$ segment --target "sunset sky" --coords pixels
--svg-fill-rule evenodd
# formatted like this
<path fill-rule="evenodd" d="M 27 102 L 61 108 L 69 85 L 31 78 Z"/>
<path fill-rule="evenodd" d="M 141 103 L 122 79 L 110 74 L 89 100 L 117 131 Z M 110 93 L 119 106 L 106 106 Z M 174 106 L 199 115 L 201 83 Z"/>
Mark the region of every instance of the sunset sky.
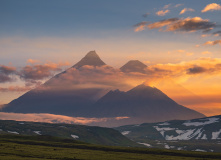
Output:
<path fill-rule="evenodd" d="M 155 86 L 179 103 L 209 116 L 221 114 L 221 11 L 221 1 L 217 0 L 157 0 L 153 1 L 141 0 L 137 1 L 133 0 L 57 0 L 0 0 L 0 104 L 5 104 L 18 97 L 34 87 L 43 83 L 54 75 L 72 66 L 85 56 L 85 54 L 92 50 L 96 50 L 97 53 L 106 64 L 117 69 L 124 65 L 127 61 L 136 59 L 141 61 L 147 65 L 147 74 L 144 75 L 136 74 L 125 76 L 118 72 L 114 72 L 115 76 L 121 75 L 123 79 L 119 79 L 122 83 L 127 83 L 131 88 L 144 82 L 148 85 Z M 120 90 L 125 90 L 130 89 L 121 87 Z"/>

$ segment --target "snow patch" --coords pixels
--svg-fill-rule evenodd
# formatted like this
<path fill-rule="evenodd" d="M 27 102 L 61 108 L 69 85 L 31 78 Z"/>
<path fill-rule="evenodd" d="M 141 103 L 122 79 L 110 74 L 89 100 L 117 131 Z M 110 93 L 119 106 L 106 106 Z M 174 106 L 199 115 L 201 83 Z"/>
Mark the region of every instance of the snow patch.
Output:
<path fill-rule="evenodd" d="M 65 126 L 60 126 L 58 127 L 67 128 L 66 126 Z"/>
<path fill-rule="evenodd" d="M 166 122 L 162 123 L 157 125 L 170 125 L 170 123 Z"/>
<path fill-rule="evenodd" d="M 183 148 L 182 147 L 178 147 L 177 150 L 183 150 Z"/>
<path fill-rule="evenodd" d="M 208 121 L 200 122 L 195 122 L 187 121 L 184 123 L 183 124 L 183 125 L 188 126 L 198 126 L 210 124 L 214 123 L 219 122 L 219 120 L 218 122 L 219 118 L 215 118 L 214 116 L 214 118 L 200 119 L 201 120 L 206 120 Z"/>
<path fill-rule="evenodd" d="M 72 135 L 71 133 L 71 137 L 75 139 L 79 138 L 80 137 L 76 135 Z"/>
<path fill-rule="evenodd" d="M 216 132 L 212 132 L 212 138 L 211 139 L 221 139 L 221 138 L 219 138 L 220 132 L 221 134 L 221 128 L 220 130 Z"/>
<path fill-rule="evenodd" d="M 122 135 L 126 135 L 130 133 L 132 131 L 125 131 L 121 132 Z"/>
<path fill-rule="evenodd" d="M 147 143 L 138 142 L 136 143 L 144 145 L 148 147 L 152 147 L 153 146 Z"/>
<path fill-rule="evenodd" d="M 203 131 L 201 131 L 195 139 L 197 139 L 197 140 L 201 138 L 202 136 Z"/>
<path fill-rule="evenodd" d="M 166 144 L 164 147 L 164 148 L 169 149 L 170 149 L 170 146 Z"/>
<path fill-rule="evenodd" d="M 14 131 L 6 131 L 9 133 L 16 134 L 20 134 L 18 132 Z"/>
<path fill-rule="evenodd" d="M 206 150 L 198 149 L 194 150 L 192 151 L 204 152 L 208 152 Z"/>
<path fill-rule="evenodd" d="M 206 140 L 207 140 L 207 135 L 205 133 L 201 139 Z"/>
<path fill-rule="evenodd" d="M 201 129 L 195 129 L 185 130 L 182 132 L 181 131 L 178 133 L 182 133 L 180 134 L 177 136 L 170 135 L 166 135 L 165 138 L 167 140 L 189 140 L 202 132 L 201 131 L 202 127 Z"/>
<path fill-rule="evenodd" d="M 21 122 L 22 123 L 18 123 L 22 125 L 25 123 Z"/>
<path fill-rule="evenodd" d="M 35 133 L 39 135 L 41 135 L 41 131 L 32 131 Z"/>

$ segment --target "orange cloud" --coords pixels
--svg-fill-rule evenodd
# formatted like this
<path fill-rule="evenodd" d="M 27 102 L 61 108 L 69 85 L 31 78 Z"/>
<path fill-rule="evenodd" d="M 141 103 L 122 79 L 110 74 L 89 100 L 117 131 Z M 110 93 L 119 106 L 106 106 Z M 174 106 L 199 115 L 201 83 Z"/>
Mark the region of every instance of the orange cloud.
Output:
<path fill-rule="evenodd" d="M 159 28 L 170 25 L 171 24 L 174 22 L 180 20 L 177 18 L 171 18 L 169 19 L 163 20 L 158 22 L 152 23 L 148 25 L 148 28 L 151 29 Z"/>
<path fill-rule="evenodd" d="M 0 92 L 25 92 L 30 90 L 34 88 L 25 86 L 24 87 L 18 86 L 10 86 L 8 87 L 0 87 Z"/>
<path fill-rule="evenodd" d="M 216 45 L 218 44 L 221 45 L 221 40 L 216 40 L 214 41 L 208 41 L 203 44 L 206 45 L 213 45 L 211 46 Z"/>
<path fill-rule="evenodd" d="M 13 113 L 0 112 L 0 113 L 1 120 L 8 120 L 25 121 L 41 122 L 52 123 L 59 123 L 76 124 L 82 124 L 87 125 L 92 123 L 94 124 L 102 122 L 104 122 L 112 120 L 120 120 L 130 118 L 128 117 L 122 117 L 104 118 L 94 118 L 76 117 L 72 117 L 60 115 L 48 114 L 41 113 L 37 114 L 33 114 Z"/>
<path fill-rule="evenodd" d="M 161 16 L 165 16 L 168 12 L 169 14 L 170 10 L 161 10 L 157 12 L 156 11 L 156 15 Z"/>
<path fill-rule="evenodd" d="M 213 54 L 209 51 L 203 51 L 201 54 L 205 55 L 206 54 Z"/>
<path fill-rule="evenodd" d="M 183 14 L 188 11 L 192 12 L 196 11 L 194 9 L 190 8 L 183 8 L 185 9 L 181 10 L 180 14 L 179 12 L 180 15 Z"/>
<path fill-rule="evenodd" d="M 146 26 L 146 24 L 149 22 L 144 21 L 139 23 L 133 26 L 135 27 L 134 31 L 137 32 L 145 30 Z"/>
<path fill-rule="evenodd" d="M 160 28 L 159 32 L 160 31 L 168 31 L 173 32 L 177 31 L 190 32 L 195 32 L 200 30 L 204 32 L 207 32 L 211 30 L 215 27 L 216 27 L 216 24 L 212 22 L 208 22 L 210 21 L 207 19 L 203 19 L 200 17 L 192 17 L 194 18 L 187 17 L 189 18 L 182 19 L 176 18 L 172 18 L 156 22 L 152 23 L 146 26 L 150 29 L 156 29 Z M 166 29 L 163 29 L 163 27 L 166 27 Z"/>
<path fill-rule="evenodd" d="M 48 63 L 41 65 L 42 64 L 28 65 L 26 66 L 21 69 L 18 74 L 22 79 L 27 80 L 39 80 L 50 77 L 51 76 L 55 73 L 54 72 L 60 71 L 62 70 L 61 68 L 62 66 L 66 66 L 71 65 L 67 62 L 63 63 L 54 63 L 50 62 L 52 63 Z"/>
<path fill-rule="evenodd" d="M 212 4 L 208 4 L 201 12 L 205 13 L 203 12 L 205 12 L 217 10 L 221 10 L 221 5 L 216 3 L 210 3 Z"/>
<path fill-rule="evenodd" d="M 35 64 L 33 63 L 39 63 L 40 61 L 39 60 L 29 59 L 28 58 L 27 63 Z"/>

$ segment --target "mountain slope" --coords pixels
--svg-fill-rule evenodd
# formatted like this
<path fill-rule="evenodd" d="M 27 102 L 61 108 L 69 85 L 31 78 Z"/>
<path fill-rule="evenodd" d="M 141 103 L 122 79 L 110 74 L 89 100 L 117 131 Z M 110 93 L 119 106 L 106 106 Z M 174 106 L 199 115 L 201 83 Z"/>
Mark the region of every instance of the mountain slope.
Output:
<path fill-rule="evenodd" d="M 106 65 L 100 58 L 95 51 L 89 51 L 91 52 L 87 53 L 88 54 L 77 63 L 72 67 L 79 69 L 77 68 L 79 68 L 85 65 L 95 66 L 99 66 Z"/>
<path fill-rule="evenodd" d="M 149 87 L 142 84 L 126 92 L 120 92 L 119 90 L 111 91 L 97 101 L 93 107 L 93 111 L 90 111 L 92 117 L 130 117 L 122 121 L 128 124 L 134 124 L 148 122 L 158 122 L 167 120 L 182 119 L 187 119 L 200 118 L 205 116 L 200 113 L 180 105 L 175 102 L 162 92 L 156 88 Z"/>
<path fill-rule="evenodd" d="M 99 66 L 106 65 L 98 56 L 95 51 L 91 51 L 82 59 L 72 67 L 63 72 L 56 75 L 42 85 L 26 93 L 20 97 L 12 101 L 8 104 L 4 106 L 4 107 L 1 111 L 5 112 L 28 113 L 45 113 L 58 114 L 70 116 L 84 116 L 84 110 L 86 110 L 101 96 L 106 93 L 106 89 L 94 87 L 87 88 L 83 87 L 79 87 L 77 83 L 74 80 L 78 78 L 73 76 L 72 73 L 84 66 L 89 65 L 94 67 Z M 75 79 L 72 81 L 74 77 Z"/>
<path fill-rule="evenodd" d="M 131 60 L 129 61 L 119 69 L 122 71 L 125 72 L 138 72 L 142 73 L 145 72 L 145 69 L 147 66 L 138 60 Z"/>
<path fill-rule="evenodd" d="M 126 80 L 123 78 L 118 80 L 118 76 L 123 77 L 128 73 L 123 73 L 108 66 L 99 58 L 95 51 L 88 52 L 88 54 L 72 67 L 61 73 L 56 75 L 42 85 L 28 92 L 4 106 L 4 107 L 1 111 L 5 112 L 26 113 L 46 113 L 78 117 L 82 117 L 109 118 L 110 121 L 102 122 L 96 125 L 112 127 L 129 124 L 134 124 L 148 122 L 156 122 L 168 120 L 183 119 L 183 120 L 204 117 L 204 115 L 180 105 L 171 99 L 165 94 L 156 88 L 143 85 L 140 85 L 126 92 L 122 92 L 118 90 L 110 91 L 111 88 L 115 89 L 125 84 L 120 81 Z M 136 60 L 137 61 L 130 61 L 120 69 L 126 72 L 144 72 L 146 65 Z"/>
<path fill-rule="evenodd" d="M 192 150 L 197 149 L 212 152 L 210 151 L 221 152 L 221 145 L 220 147 L 221 140 L 221 115 L 217 116 L 203 118 L 188 120 L 185 121 L 181 120 L 169 121 L 157 123 L 145 123 L 138 125 L 133 125 L 123 126 L 115 128 L 123 134 L 132 140 L 136 142 L 147 143 L 152 147 L 163 148 L 172 148 L 177 149 L 188 150 Z"/>
<path fill-rule="evenodd" d="M 0 134 L 31 135 L 48 135 L 57 137 L 73 139 L 89 143 L 106 145 L 121 146 L 139 146 L 139 145 L 133 142 L 124 136 L 122 135 L 117 131 L 113 129 L 109 128 L 96 127 L 80 125 L 66 124 L 54 124 L 44 123 L 28 122 L 8 121 L 4 120 L 0 120 Z"/>

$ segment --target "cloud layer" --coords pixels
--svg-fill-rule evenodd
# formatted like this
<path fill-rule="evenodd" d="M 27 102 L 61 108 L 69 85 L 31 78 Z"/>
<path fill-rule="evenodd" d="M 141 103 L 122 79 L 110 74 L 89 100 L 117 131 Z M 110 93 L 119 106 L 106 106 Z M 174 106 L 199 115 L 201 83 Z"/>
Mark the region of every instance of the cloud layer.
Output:
<path fill-rule="evenodd" d="M 8 120 L 25 121 L 39 122 L 54 123 L 59 123 L 76 124 L 82 124 L 87 125 L 91 123 L 95 124 L 97 123 L 104 122 L 112 120 L 116 120 L 116 121 L 129 118 L 130 117 L 122 117 L 104 118 L 92 118 L 76 117 L 72 117 L 60 115 L 48 114 L 43 113 L 35 114 L 30 114 L 16 113 L 12 113 L 0 112 L 0 113 L 1 120 Z"/>

